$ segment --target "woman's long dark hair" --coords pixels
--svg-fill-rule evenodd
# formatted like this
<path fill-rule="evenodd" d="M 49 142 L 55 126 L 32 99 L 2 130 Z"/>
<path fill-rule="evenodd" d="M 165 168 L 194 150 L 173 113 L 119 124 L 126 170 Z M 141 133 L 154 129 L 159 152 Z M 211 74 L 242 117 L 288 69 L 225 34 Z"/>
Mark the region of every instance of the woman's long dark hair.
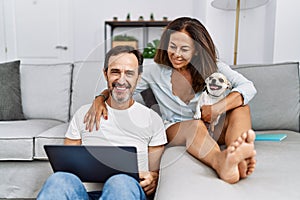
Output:
<path fill-rule="evenodd" d="M 192 87 L 195 93 L 203 90 L 205 83 L 205 79 L 213 73 L 217 71 L 217 64 L 216 66 L 217 58 L 217 54 L 215 46 L 208 32 L 201 22 L 196 19 L 191 18 L 187 17 L 182 17 L 176 19 L 168 24 L 163 33 L 161 37 L 160 43 L 155 56 L 154 59 L 155 62 L 162 65 L 172 67 L 172 65 L 170 61 L 167 53 L 170 37 L 170 35 L 176 31 L 185 31 L 194 40 L 195 50 L 195 54 L 192 59 L 188 66 L 192 77 Z"/>

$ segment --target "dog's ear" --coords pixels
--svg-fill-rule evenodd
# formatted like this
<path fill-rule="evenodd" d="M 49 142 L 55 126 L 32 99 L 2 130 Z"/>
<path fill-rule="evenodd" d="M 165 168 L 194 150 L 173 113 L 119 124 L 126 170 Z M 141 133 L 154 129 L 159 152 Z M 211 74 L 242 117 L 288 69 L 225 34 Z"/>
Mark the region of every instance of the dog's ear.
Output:
<path fill-rule="evenodd" d="M 210 76 L 205 79 L 205 83 L 206 85 L 209 84 L 209 77 L 210 77 Z"/>

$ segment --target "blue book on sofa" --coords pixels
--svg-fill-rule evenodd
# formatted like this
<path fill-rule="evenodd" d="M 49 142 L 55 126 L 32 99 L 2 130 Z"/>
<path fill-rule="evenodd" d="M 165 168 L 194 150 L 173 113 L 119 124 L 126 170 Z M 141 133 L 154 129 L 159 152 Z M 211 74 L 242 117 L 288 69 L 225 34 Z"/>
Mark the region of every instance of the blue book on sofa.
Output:
<path fill-rule="evenodd" d="M 287 137 L 287 134 L 271 134 L 267 133 L 269 134 L 256 134 L 256 138 L 255 141 L 281 141 Z"/>

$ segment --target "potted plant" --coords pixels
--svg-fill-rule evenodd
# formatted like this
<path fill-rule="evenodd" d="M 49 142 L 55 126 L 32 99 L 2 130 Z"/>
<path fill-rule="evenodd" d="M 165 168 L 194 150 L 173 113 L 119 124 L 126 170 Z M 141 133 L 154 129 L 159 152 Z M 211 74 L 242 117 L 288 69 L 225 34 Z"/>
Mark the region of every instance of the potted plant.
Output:
<path fill-rule="evenodd" d="M 147 43 L 147 46 L 144 48 L 143 53 L 143 57 L 146 58 L 154 58 L 157 49 L 160 41 L 157 39 L 156 39 L 151 42 Z"/>
<path fill-rule="evenodd" d="M 138 47 L 138 40 L 133 36 L 128 36 L 125 34 L 123 35 L 118 35 L 114 36 L 112 44 L 112 47 L 124 45 L 126 45 L 134 47 L 136 50 Z"/>

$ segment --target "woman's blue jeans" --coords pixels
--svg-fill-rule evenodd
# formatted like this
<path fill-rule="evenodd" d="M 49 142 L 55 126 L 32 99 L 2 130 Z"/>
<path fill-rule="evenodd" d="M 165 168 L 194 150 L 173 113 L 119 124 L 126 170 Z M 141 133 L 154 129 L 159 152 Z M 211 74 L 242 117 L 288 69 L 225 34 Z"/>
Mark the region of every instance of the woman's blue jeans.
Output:
<path fill-rule="evenodd" d="M 56 199 L 65 200 L 89 200 L 93 199 L 108 200 L 145 200 L 146 196 L 143 190 L 137 181 L 133 178 L 127 175 L 121 174 L 110 177 L 104 184 L 102 192 L 87 192 L 83 184 L 79 178 L 75 175 L 70 173 L 62 172 L 56 172 L 48 178 L 43 187 L 39 193 L 37 197 L 38 200 L 58 200 Z"/>

